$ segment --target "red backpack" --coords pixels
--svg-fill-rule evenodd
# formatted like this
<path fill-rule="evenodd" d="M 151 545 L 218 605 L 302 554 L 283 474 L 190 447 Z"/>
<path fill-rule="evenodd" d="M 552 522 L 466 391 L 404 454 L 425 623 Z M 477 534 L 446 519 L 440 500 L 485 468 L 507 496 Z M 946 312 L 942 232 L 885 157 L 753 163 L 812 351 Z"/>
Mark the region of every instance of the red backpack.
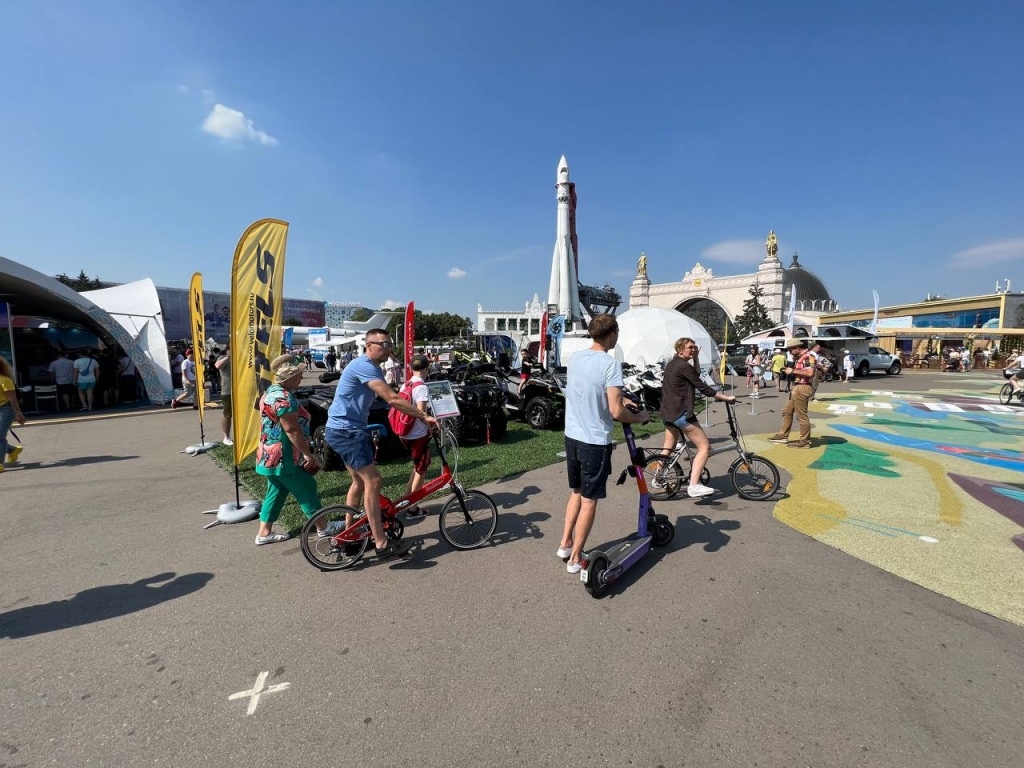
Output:
<path fill-rule="evenodd" d="M 400 437 L 406 437 L 412 430 L 417 418 L 407 414 L 391 406 L 388 413 L 388 421 L 393 432 Z M 410 382 L 406 382 L 398 393 L 398 395 L 408 402 L 412 403 L 411 393 L 414 385 Z"/>

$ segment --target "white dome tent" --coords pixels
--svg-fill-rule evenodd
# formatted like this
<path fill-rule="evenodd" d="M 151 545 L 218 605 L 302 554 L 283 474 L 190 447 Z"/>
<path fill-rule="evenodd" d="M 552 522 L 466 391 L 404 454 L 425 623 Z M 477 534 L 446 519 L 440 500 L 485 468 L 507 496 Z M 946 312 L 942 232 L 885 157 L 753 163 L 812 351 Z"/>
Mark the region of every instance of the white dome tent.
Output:
<path fill-rule="evenodd" d="M 700 348 L 699 362 L 702 369 L 707 369 L 709 365 L 717 365 L 721 358 L 717 346 L 703 326 L 694 320 L 676 311 L 660 308 L 647 307 L 630 310 L 618 316 L 619 336 L 617 345 L 612 352 L 619 361 L 635 365 L 656 363 L 663 359 L 668 360 L 675 356 L 674 343 L 681 337 L 691 337 Z"/>

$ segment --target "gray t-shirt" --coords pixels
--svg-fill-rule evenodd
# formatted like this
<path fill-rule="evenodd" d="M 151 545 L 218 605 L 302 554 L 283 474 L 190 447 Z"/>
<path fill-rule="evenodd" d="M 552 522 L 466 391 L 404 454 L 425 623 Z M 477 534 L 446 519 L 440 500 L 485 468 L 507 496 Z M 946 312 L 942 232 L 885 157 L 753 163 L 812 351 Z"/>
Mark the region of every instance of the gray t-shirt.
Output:
<path fill-rule="evenodd" d="M 596 445 L 609 445 L 612 441 L 613 420 L 608 403 L 607 388 L 623 386 L 622 365 L 609 353 L 588 349 L 574 354 L 570 360 L 567 371 L 565 435 L 581 442 Z"/>
<path fill-rule="evenodd" d="M 221 395 L 231 395 L 231 366 L 230 355 L 225 354 L 218 358 L 216 362 L 219 366 L 217 369 L 220 376 Z M 221 364 L 222 359 L 225 363 Z"/>

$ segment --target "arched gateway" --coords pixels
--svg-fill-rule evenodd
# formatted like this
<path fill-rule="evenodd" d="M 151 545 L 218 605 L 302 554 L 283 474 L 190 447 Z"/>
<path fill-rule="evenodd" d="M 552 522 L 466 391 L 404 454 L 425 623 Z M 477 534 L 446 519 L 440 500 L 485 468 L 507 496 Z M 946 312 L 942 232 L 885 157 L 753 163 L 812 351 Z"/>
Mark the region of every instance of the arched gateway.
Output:
<path fill-rule="evenodd" d="M 731 322 L 743 313 L 743 305 L 750 297 L 750 287 L 756 283 L 763 289 L 762 302 L 774 324 L 785 322 L 788 314 L 791 288 L 796 287 L 797 309 L 801 317 L 815 319 L 823 313 L 839 311 L 822 280 L 800 264 L 796 253 L 789 268 L 783 266 L 777 255 L 777 245 L 770 234 L 766 247 L 766 255 L 754 274 L 718 276 L 698 262 L 677 282 L 653 284 L 647 275 L 652 265 L 645 259 L 630 287 L 629 308 L 656 307 L 677 310 L 701 323 L 718 343 L 722 343 L 726 316 L 730 321 L 729 339 L 735 338 Z"/>

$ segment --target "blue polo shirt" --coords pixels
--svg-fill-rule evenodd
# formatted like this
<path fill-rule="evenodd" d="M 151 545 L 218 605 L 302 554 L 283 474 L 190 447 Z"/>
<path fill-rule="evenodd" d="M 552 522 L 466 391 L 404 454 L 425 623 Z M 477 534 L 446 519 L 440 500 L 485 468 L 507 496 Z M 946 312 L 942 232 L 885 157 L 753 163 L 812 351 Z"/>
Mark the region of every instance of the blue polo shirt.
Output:
<path fill-rule="evenodd" d="M 368 384 L 375 380 L 385 381 L 380 368 L 365 355 L 349 363 L 345 368 L 338 382 L 336 392 L 328 412 L 327 429 L 364 429 L 367 425 L 370 408 L 376 395 Z"/>

